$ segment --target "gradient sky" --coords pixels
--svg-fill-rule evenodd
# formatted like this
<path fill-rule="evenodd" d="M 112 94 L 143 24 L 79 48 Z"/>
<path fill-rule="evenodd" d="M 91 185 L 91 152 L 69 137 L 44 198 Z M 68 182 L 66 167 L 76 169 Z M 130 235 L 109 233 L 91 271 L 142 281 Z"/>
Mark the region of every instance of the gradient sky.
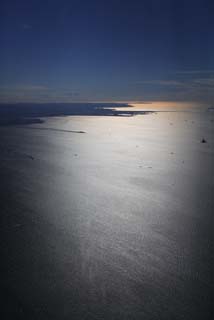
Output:
<path fill-rule="evenodd" d="M 13 0 L 2 0 L 0 14 L 0 102 L 30 102 L 111 101 L 140 101 L 151 100 L 214 102 L 214 0 L 200 0 L 102 0 Z"/>

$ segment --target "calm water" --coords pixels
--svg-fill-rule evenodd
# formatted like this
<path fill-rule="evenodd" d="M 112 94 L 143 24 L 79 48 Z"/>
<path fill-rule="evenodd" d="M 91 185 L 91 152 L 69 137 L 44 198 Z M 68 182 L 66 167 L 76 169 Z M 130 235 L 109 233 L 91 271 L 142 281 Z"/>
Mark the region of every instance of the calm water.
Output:
<path fill-rule="evenodd" d="M 0 127 L 1 231 L 1 289 L 5 306 L 2 312 L 19 319 L 143 319 L 147 320 L 172 319 L 211 319 L 212 287 L 213 223 L 213 197 L 214 175 L 213 167 L 214 151 L 213 113 L 182 113 L 162 113 L 133 117 L 77 117 L 51 118 L 42 124 L 19 127 Z M 73 133 L 68 130 L 84 131 L 86 133 Z M 202 137 L 208 142 L 201 144 Z"/>

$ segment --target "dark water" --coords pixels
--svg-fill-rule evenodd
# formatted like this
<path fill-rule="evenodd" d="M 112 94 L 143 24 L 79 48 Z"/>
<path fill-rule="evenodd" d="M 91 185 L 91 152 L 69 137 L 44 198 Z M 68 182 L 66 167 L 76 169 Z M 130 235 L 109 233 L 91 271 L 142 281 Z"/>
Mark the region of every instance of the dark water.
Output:
<path fill-rule="evenodd" d="M 107 117 L 81 117 L 51 118 L 44 123 L 21 127 L 0 127 L 0 172 L 1 240 L 0 244 L 1 268 L 2 319 L 104 319 L 171 319 L 212 319 L 213 231 L 213 199 L 214 173 L 212 164 L 214 147 L 212 114 L 164 113 L 129 118 Z M 200 143 L 203 136 L 208 141 L 204 144 Z"/>

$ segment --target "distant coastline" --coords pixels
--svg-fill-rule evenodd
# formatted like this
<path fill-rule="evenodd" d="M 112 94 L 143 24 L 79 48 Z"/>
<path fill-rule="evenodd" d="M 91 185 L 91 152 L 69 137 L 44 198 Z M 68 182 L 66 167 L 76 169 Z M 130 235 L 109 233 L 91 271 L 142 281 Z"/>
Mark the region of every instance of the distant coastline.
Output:
<path fill-rule="evenodd" d="M 40 123 L 44 123 L 44 117 L 69 116 L 118 116 L 123 117 L 152 113 L 152 111 L 126 110 L 120 110 L 120 108 L 132 108 L 132 106 L 128 104 L 122 103 L 44 103 L 40 104 L 30 103 L 19 103 L 15 104 L 0 104 L 0 125 L 20 125 Z"/>

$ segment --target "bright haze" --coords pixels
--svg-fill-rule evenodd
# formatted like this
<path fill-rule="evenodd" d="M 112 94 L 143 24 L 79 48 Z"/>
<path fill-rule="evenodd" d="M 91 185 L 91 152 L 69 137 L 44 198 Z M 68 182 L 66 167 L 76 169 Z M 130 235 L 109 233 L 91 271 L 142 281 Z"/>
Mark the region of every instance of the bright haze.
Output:
<path fill-rule="evenodd" d="M 213 1 L 205 0 L 134 0 L 130 1 L 122 0 L 110 0 L 106 1 L 94 0 L 87 1 L 67 0 L 2 0 L 0 15 L 0 39 L 1 43 L 0 60 L 0 103 L 33 102 L 57 102 L 136 101 L 191 101 L 199 103 L 213 103 L 214 97 L 214 82 Z"/>

